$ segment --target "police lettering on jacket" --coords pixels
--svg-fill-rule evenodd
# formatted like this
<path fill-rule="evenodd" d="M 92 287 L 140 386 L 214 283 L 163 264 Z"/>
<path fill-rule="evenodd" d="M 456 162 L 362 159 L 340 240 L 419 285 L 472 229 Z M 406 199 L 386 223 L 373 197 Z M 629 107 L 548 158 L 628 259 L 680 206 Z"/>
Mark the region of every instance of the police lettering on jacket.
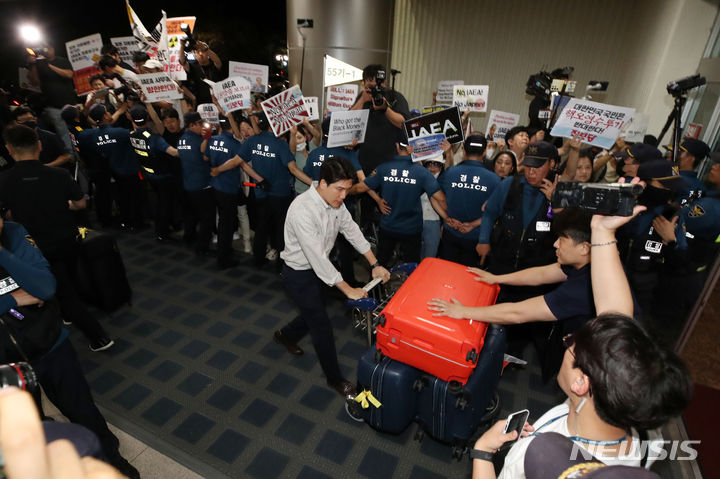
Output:
<path fill-rule="evenodd" d="M 409 176 L 409 170 L 405 169 L 401 170 L 401 176 L 398 176 L 398 169 L 390 169 L 390 176 L 384 176 L 382 181 L 391 182 L 403 183 L 412 184 L 416 184 L 416 179 L 407 177 Z"/>
<path fill-rule="evenodd" d="M 480 176 L 473 176 L 471 184 L 468 181 L 468 175 L 462 173 L 458 182 L 452 182 L 451 185 L 452 188 L 468 189 L 472 189 L 480 191 L 487 191 L 487 186 L 483 184 L 480 184 Z"/>
<path fill-rule="evenodd" d="M 106 135 L 98 135 L 98 139 L 95 143 L 99 146 L 103 145 L 114 144 L 118 141 L 114 138 L 110 138 L 108 134 L 104 134 Z"/>
<path fill-rule="evenodd" d="M 218 152 L 227 154 L 229 151 L 227 147 L 225 147 L 225 141 L 223 140 L 215 139 L 209 147 L 210 150 Z"/>
<path fill-rule="evenodd" d="M 269 147 L 268 145 L 256 144 L 256 149 L 253 149 L 252 152 L 253 155 L 264 156 L 264 157 L 275 158 L 276 156 L 275 152 L 273 152 L 269 151 Z"/>
<path fill-rule="evenodd" d="M 192 144 L 188 144 L 186 139 L 179 139 L 177 149 L 180 150 L 192 150 Z"/>

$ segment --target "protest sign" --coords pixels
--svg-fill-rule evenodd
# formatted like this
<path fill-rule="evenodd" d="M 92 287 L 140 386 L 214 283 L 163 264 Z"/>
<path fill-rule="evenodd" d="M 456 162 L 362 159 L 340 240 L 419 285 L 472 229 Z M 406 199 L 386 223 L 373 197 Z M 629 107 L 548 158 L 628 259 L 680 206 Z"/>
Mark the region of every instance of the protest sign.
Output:
<path fill-rule="evenodd" d="M 488 93 L 489 87 L 486 85 L 455 85 L 453 88 L 453 105 L 458 106 L 460 110 L 464 111 L 483 112 L 487 111 Z"/>
<path fill-rule="evenodd" d="M 211 84 L 213 92 L 225 115 L 231 112 L 251 107 L 251 85 L 244 77 L 236 76 Z"/>
<path fill-rule="evenodd" d="M 338 111 L 332 113 L 330 123 L 327 146 L 328 148 L 344 146 L 352 144 L 353 140 L 356 139 L 358 143 L 363 143 L 365 135 L 369 114 L 369 110 L 364 109 L 362 110 Z"/>
<path fill-rule="evenodd" d="M 103 45 L 101 35 L 98 33 L 67 42 L 66 46 L 68 57 L 74 71 L 94 66 L 100 58 L 100 53 Z"/>
<path fill-rule="evenodd" d="M 700 137 L 701 132 L 703 128 L 703 125 L 698 123 L 689 123 L 687 127 L 685 137 L 690 138 L 699 139 Z"/>
<path fill-rule="evenodd" d="M 93 66 L 73 71 L 73 81 L 76 92 L 79 95 L 84 95 L 94 90 L 90 85 L 89 78 L 94 75 L 103 72 Z"/>
<path fill-rule="evenodd" d="M 506 132 L 519 124 L 520 116 L 516 114 L 504 112 L 496 110 L 492 110 L 487 124 L 486 135 L 487 141 L 496 141 L 500 139 L 504 140 Z"/>
<path fill-rule="evenodd" d="M 304 103 L 309 115 L 308 120 L 319 120 L 318 101 L 318 97 L 304 97 Z"/>
<path fill-rule="evenodd" d="M 464 81 L 460 80 L 445 80 L 439 82 L 437 88 L 436 102 L 445 102 L 449 103 L 453 101 L 453 87 L 456 85 L 464 85 Z"/>
<path fill-rule="evenodd" d="M 309 117 L 309 115 L 304 105 L 302 93 L 298 85 L 294 86 L 266 100 L 261 103 L 262 108 L 268 119 L 271 127 L 276 137 L 289 130 L 293 127 Z"/>
<path fill-rule="evenodd" d="M 251 84 L 251 92 L 267 92 L 268 90 L 269 67 L 267 65 L 263 65 L 230 61 L 229 64 L 229 77 L 235 77 L 239 76 L 244 78 Z"/>
<path fill-rule="evenodd" d="M 191 32 L 194 30 L 194 26 L 197 18 L 191 15 L 186 17 L 174 17 L 166 19 L 168 60 L 164 67 L 164 71 L 170 75 L 173 79 L 183 81 L 187 79 L 187 75 L 180 62 L 180 55 L 181 43 L 186 39 L 187 35 L 180 29 L 183 23 L 187 24 Z"/>
<path fill-rule="evenodd" d="M 568 138 L 578 138 L 585 143 L 607 149 L 611 148 L 625 125 L 630 121 L 634 114 L 635 109 L 616 106 L 572 98 L 568 102 L 551 131 L 551 136 L 560 136 Z"/>
<path fill-rule="evenodd" d="M 418 162 L 432 160 L 444 162 L 441 144 L 446 138 L 444 134 L 440 133 L 427 136 L 416 138 L 409 140 L 409 144 L 413 150 L 411 154 L 413 162 Z"/>
<path fill-rule="evenodd" d="M 219 112 L 217 108 L 214 104 L 211 103 L 199 104 L 196 111 L 201 115 L 203 121 L 213 124 L 219 123 Z"/>
<path fill-rule="evenodd" d="M 460 142 L 464 139 L 459 111 L 457 107 L 450 108 L 413 118 L 404 122 L 404 126 L 406 134 L 409 140 L 416 138 L 424 137 L 441 133 L 445 136 L 450 143 L 456 143 Z"/>
<path fill-rule="evenodd" d="M 333 57 L 325 54 L 324 61 L 324 77 L 323 86 L 325 87 L 358 81 L 362 79 L 362 70 Z"/>
<path fill-rule="evenodd" d="M 624 138 L 626 142 L 643 142 L 649 123 L 649 115 L 642 113 L 635 113 L 629 123 L 627 123 L 621 134 Z"/>
<path fill-rule="evenodd" d="M 178 91 L 178 85 L 170 78 L 168 74 L 161 72 L 156 73 L 150 73 L 137 75 L 142 91 L 144 94 L 147 102 L 170 101 L 182 98 L 182 94 Z"/>
<path fill-rule="evenodd" d="M 423 114 L 425 114 L 443 110 L 451 107 L 452 105 L 447 104 L 444 104 L 440 105 L 434 105 L 422 107 L 421 112 Z"/>
<path fill-rule="evenodd" d="M 138 50 L 138 43 L 136 38 L 132 36 L 127 36 L 125 37 L 114 37 L 110 39 L 112 45 L 116 47 L 121 60 L 129 64 L 132 64 L 133 53 Z"/>
<path fill-rule="evenodd" d="M 355 103 L 358 92 L 358 85 L 343 85 L 341 86 L 332 86 L 328 88 L 327 106 L 326 106 L 328 111 L 342 111 L 349 110 Z"/>

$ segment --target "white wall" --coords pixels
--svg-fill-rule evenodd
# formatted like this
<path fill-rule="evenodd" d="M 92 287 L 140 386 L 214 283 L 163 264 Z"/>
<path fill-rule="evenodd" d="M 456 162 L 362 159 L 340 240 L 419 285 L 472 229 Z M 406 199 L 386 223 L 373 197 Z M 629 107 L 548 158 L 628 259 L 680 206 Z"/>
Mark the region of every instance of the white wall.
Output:
<path fill-rule="evenodd" d="M 584 95 L 584 86 L 591 80 L 606 80 L 610 82 L 609 92 L 598 101 L 634 107 L 651 115 L 650 133 L 658 134 L 672 106 L 672 100 L 665 91 L 666 82 L 695 73 L 718 8 L 716 4 L 698 0 L 609 0 L 597 1 L 549 0 L 543 1 L 521 0 L 396 0 L 393 42 L 392 67 L 403 72 L 397 77 L 396 88 L 407 97 L 412 108 L 429 104 L 438 81 L 461 79 L 467 84 L 486 84 L 490 85 L 488 110 L 496 109 L 520 114 L 522 123 L 527 123 L 527 111 L 530 98 L 524 94 L 525 82 L 532 73 L 568 65 L 576 67 L 572 79 L 578 82 L 577 96 Z M 473 116 L 475 129 L 485 129 L 486 113 Z"/>

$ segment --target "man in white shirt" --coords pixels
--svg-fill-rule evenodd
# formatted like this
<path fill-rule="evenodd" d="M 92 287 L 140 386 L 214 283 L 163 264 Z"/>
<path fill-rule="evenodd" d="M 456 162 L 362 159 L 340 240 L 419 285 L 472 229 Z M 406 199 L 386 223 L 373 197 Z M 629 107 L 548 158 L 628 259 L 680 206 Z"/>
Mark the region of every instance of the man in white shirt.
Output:
<path fill-rule="evenodd" d="M 280 256 L 284 262 L 283 279 L 287 293 L 300 310 L 300 314 L 292 321 L 274 334 L 274 341 L 283 345 L 292 355 L 300 355 L 304 352 L 296 343 L 309 332 L 319 361 L 327 380 L 327 384 L 345 398 L 354 397 L 355 393 L 354 385 L 343 377 L 339 367 L 331 322 L 326 312 L 323 291 L 325 285 L 338 287 L 349 299 L 359 299 L 368 295 L 362 288 L 353 288 L 345 281 L 329 259 L 329 254 L 333 247 L 338 233 L 342 234 L 355 249 L 365 257 L 371 266 L 373 278 L 381 278 L 385 283 L 391 274 L 379 264 L 368 243 L 342 201 L 356 180 L 356 170 L 348 160 L 338 157 L 328 157 L 321 166 L 319 183 L 297 197 L 289 207 L 284 227 L 285 247 Z"/>

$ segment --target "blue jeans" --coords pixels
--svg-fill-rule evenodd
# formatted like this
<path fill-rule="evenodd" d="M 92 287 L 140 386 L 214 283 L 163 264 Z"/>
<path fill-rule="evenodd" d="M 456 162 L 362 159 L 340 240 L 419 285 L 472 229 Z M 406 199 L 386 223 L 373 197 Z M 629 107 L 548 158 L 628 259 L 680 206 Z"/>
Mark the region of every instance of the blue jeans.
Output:
<path fill-rule="evenodd" d="M 423 225 L 421 259 L 428 257 L 436 257 L 440 240 L 441 220 L 424 220 Z"/>
<path fill-rule="evenodd" d="M 74 149 L 71 143 L 69 130 L 65 122 L 61 116 L 61 111 L 59 108 L 47 107 L 43 111 L 47 119 L 53 126 L 57 135 L 63 143 L 67 153 L 74 154 Z"/>

